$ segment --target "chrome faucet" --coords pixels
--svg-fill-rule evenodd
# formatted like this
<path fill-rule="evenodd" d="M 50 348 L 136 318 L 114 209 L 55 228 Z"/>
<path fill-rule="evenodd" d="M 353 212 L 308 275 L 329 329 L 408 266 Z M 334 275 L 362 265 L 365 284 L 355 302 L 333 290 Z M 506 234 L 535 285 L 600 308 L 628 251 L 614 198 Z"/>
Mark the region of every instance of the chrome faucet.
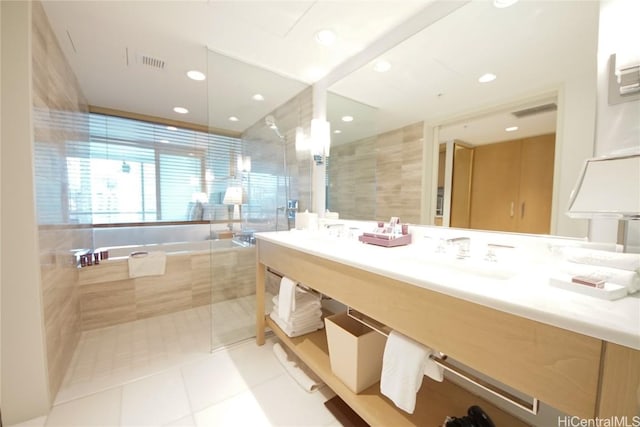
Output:
<path fill-rule="evenodd" d="M 445 240 L 450 244 L 456 245 L 458 250 L 457 249 L 456 259 L 464 259 L 470 256 L 470 237 L 455 237 L 457 238 L 452 238 Z"/>
<path fill-rule="evenodd" d="M 331 224 L 325 224 L 324 227 L 328 232 L 329 235 L 333 235 L 332 230 L 337 230 L 336 233 L 336 237 L 341 237 L 342 232 L 344 228 L 344 224 L 342 223 L 333 223 Z"/>
<path fill-rule="evenodd" d="M 487 252 L 485 256 L 485 260 L 488 261 L 493 262 L 497 262 L 498 259 L 496 251 L 502 248 L 503 249 L 514 249 L 514 246 L 498 244 L 489 243 L 488 245 L 487 243 Z"/>

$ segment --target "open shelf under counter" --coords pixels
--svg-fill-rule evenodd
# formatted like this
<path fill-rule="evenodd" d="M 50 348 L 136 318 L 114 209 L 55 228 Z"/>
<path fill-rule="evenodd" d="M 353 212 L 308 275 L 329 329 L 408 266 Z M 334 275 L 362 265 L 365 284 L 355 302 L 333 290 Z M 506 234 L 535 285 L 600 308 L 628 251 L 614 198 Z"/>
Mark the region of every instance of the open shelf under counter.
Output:
<path fill-rule="evenodd" d="M 371 426 L 442 426 L 447 415 L 461 417 L 465 415 L 469 406 L 478 405 L 491 417 L 496 426 L 516 427 L 529 425 L 512 415 L 507 413 L 485 400 L 449 381 L 439 383 L 425 377 L 421 388 L 417 396 L 415 414 L 409 414 L 399 409 L 387 398 L 381 394 L 379 382 L 356 395 L 338 378 L 331 371 L 326 333 L 324 329 L 303 336 L 292 338 L 287 336 L 267 315 L 264 322 L 283 343 L 294 353 L 361 417 Z"/>

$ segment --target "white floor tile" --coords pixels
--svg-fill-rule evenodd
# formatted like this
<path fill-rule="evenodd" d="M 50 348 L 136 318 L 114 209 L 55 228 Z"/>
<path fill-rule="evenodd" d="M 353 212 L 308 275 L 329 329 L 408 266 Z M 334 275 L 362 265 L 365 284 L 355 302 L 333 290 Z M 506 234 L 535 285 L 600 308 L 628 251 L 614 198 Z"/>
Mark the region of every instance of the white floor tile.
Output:
<path fill-rule="evenodd" d="M 191 412 L 180 369 L 173 369 L 166 372 L 154 375 L 123 386 L 121 424 L 125 426 L 144 426 L 151 425 L 158 426 L 171 422 L 187 415 Z"/>
<path fill-rule="evenodd" d="M 46 426 L 49 427 L 55 426 L 68 427 L 76 426 L 80 427 L 93 426 L 117 426 L 120 422 L 122 391 L 122 387 L 119 387 L 92 395 L 56 406 L 54 406 L 47 419 Z"/>
<path fill-rule="evenodd" d="M 268 418 L 271 424 L 275 426 L 323 426 L 335 421 L 335 418 L 323 404 L 327 399 L 324 389 L 313 393 L 306 393 L 289 375 L 284 375 L 254 387 L 251 392 Z"/>
<path fill-rule="evenodd" d="M 269 427 L 272 425 L 265 413 L 250 391 L 247 391 L 222 402 L 195 413 L 196 426 L 201 427 L 235 427 L 240 426 L 263 427 Z"/>
<path fill-rule="evenodd" d="M 252 340 L 227 350 L 217 352 L 205 360 L 184 366 L 182 370 L 192 409 L 198 411 L 206 407 L 243 392 L 254 386 L 279 375 L 283 375 L 284 371 L 271 352 L 271 341 L 259 348 Z"/>
<path fill-rule="evenodd" d="M 198 412 L 194 416 L 198 427 L 221 426 L 295 426 L 299 427 L 306 426 L 313 427 L 317 426 L 340 425 L 335 418 L 324 406 L 327 397 L 319 391 L 314 393 L 306 393 L 286 374 L 269 380 L 242 393 Z"/>
<path fill-rule="evenodd" d="M 192 415 L 191 414 L 187 416 L 169 423 L 164 425 L 163 427 L 196 427 L 196 424 L 194 419 Z"/>

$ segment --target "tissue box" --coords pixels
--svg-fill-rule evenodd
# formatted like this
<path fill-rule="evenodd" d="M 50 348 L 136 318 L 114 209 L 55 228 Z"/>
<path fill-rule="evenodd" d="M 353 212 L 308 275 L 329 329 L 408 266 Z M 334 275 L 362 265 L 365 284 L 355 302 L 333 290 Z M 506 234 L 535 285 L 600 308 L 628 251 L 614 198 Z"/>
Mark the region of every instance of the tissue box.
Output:
<path fill-rule="evenodd" d="M 331 368 L 334 375 L 340 379 L 352 392 L 358 393 L 380 381 L 384 349 L 386 342 L 386 337 L 348 316 L 345 312 L 326 317 L 325 322 Z"/>

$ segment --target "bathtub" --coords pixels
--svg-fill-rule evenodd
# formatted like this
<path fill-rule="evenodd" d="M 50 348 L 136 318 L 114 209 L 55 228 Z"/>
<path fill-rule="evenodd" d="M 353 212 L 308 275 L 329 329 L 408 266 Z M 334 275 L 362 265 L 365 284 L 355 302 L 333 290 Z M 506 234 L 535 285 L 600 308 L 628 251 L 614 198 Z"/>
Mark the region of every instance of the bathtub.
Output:
<path fill-rule="evenodd" d="M 221 239 L 217 240 L 206 240 L 187 242 L 177 242 L 157 244 L 136 245 L 114 246 L 97 248 L 94 252 L 108 251 L 110 260 L 114 259 L 127 258 L 132 252 L 141 252 L 164 251 L 169 256 L 180 253 L 198 253 L 222 250 L 228 250 L 252 247 L 249 243 L 233 239 Z"/>
<path fill-rule="evenodd" d="M 256 263 L 255 246 L 246 242 L 228 239 L 172 243 L 118 246 L 107 246 L 98 248 L 94 251 L 109 251 L 109 258 L 95 265 L 78 268 L 79 295 L 82 329 L 89 330 L 160 315 L 255 294 Z M 163 251 L 167 253 L 165 275 L 129 278 L 128 259 L 130 252 Z"/>

